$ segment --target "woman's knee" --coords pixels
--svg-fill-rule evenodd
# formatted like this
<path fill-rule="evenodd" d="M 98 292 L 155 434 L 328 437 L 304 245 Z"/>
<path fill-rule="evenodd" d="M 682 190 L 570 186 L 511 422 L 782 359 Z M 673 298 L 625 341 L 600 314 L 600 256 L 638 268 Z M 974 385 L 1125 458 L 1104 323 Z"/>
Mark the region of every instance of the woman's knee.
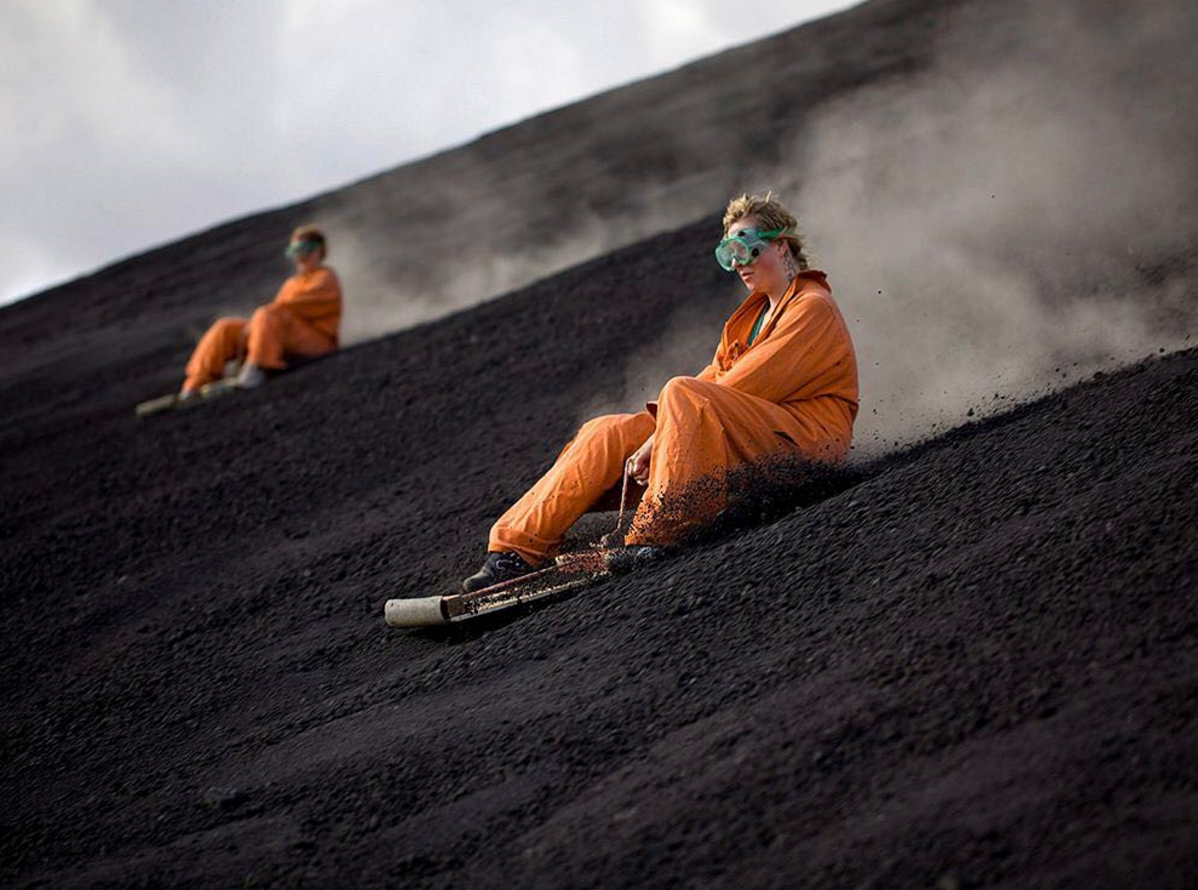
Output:
<path fill-rule="evenodd" d="M 588 441 L 600 438 L 623 441 L 627 439 L 647 439 L 653 430 L 653 420 L 646 412 L 635 414 L 621 414 L 601 415 L 584 423 L 575 437 L 575 441 Z"/>
<path fill-rule="evenodd" d="M 268 304 L 260 307 L 251 316 L 247 330 L 250 335 L 259 336 L 267 332 L 278 337 L 282 334 L 286 320 L 286 309 Z"/>
<path fill-rule="evenodd" d="M 252 315 L 250 321 L 251 324 L 259 324 L 265 322 L 272 322 L 278 319 L 278 307 L 268 304 L 257 308 Z"/>
<path fill-rule="evenodd" d="M 677 409 L 685 409 L 697 407 L 711 402 L 712 388 L 718 388 L 719 384 L 689 376 L 679 376 L 670 379 L 662 389 L 659 398 L 659 411 L 670 412 Z"/>
<path fill-rule="evenodd" d="M 198 348 L 205 349 L 217 348 L 223 352 L 234 349 L 241 339 L 246 323 L 245 319 L 230 317 L 222 317 L 213 322 L 202 337 Z"/>
<path fill-rule="evenodd" d="M 215 335 L 222 336 L 239 333 L 246 320 L 242 318 L 228 317 L 220 317 L 209 327 L 209 332 Z"/>

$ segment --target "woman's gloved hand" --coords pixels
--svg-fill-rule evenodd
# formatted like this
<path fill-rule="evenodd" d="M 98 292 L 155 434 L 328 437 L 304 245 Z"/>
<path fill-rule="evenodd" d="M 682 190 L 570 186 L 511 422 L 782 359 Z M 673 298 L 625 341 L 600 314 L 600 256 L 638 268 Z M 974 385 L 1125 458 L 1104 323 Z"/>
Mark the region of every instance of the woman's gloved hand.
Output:
<path fill-rule="evenodd" d="M 654 436 L 650 435 L 643 445 L 629 458 L 626 464 L 626 472 L 636 482 L 641 485 L 648 485 L 651 457 Z"/>

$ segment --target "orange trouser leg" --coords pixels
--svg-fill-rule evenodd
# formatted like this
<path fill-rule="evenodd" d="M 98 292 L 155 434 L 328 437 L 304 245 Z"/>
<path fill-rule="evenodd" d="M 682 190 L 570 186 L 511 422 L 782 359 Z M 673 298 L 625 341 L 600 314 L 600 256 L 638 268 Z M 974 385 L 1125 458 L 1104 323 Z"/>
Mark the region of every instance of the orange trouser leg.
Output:
<path fill-rule="evenodd" d="M 646 411 L 638 414 L 608 415 L 596 418 L 583 425 L 576 436 L 561 453 L 552 467 L 525 495 L 502 516 L 490 531 L 489 550 L 515 552 L 532 564 L 537 564 L 555 553 L 568 529 L 610 489 L 621 481 L 626 461 L 654 431 L 654 420 Z"/>
<path fill-rule="evenodd" d="M 815 443 L 823 434 L 816 424 L 805 424 L 781 406 L 718 384 L 691 377 L 677 377 L 667 383 L 660 396 L 648 487 L 626 539 L 627 544 L 672 544 L 686 532 L 714 518 L 726 503 L 726 473 L 735 467 L 776 455 L 807 453 L 804 443 Z M 785 433 L 792 441 L 778 434 Z"/>
<path fill-rule="evenodd" d="M 187 365 L 183 389 L 195 389 L 209 382 L 220 379 L 223 375 L 225 363 L 240 356 L 244 351 L 244 339 L 248 321 L 242 318 L 226 317 L 217 320 L 206 332 L 197 345 Z"/>
<path fill-rule="evenodd" d="M 247 361 L 267 369 L 280 370 L 287 367 L 286 356 L 305 358 L 316 358 L 334 350 L 336 344 L 327 335 L 310 327 L 284 306 L 269 304 L 256 310 L 250 320 L 247 331 Z"/>

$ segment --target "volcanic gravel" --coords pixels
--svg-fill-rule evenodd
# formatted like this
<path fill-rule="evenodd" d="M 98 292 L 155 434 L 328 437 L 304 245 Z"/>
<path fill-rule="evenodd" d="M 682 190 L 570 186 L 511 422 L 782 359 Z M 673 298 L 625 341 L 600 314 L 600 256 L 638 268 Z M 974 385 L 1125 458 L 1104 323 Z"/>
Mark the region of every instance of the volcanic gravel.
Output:
<path fill-rule="evenodd" d="M 447 593 L 482 560 L 489 523 L 543 471 L 598 398 L 620 399 L 627 364 L 646 361 L 662 329 L 681 320 L 711 327 L 710 341 L 674 373 L 693 373 L 707 358 L 735 293 L 710 261 L 710 224 L 671 232 L 456 316 L 348 350 L 280 376 L 262 389 L 143 422 L 131 406 L 176 384 L 190 344 L 175 328 L 146 330 L 141 351 L 78 334 L 38 342 L 56 304 L 36 299 L 0 312 L 3 614 L 0 877 L 8 887 L 664 887 L 1183 888 L 1198 885 L 1196 523 L 1198 350 L 1176 353 L 1104 376 L 846 474 L 817 501 L 562 600 L 452 629 L 397 632 L 381 621 L 386 598 Z M 201 302 L 208 283 L 198 277 L 183 296 Z"/>

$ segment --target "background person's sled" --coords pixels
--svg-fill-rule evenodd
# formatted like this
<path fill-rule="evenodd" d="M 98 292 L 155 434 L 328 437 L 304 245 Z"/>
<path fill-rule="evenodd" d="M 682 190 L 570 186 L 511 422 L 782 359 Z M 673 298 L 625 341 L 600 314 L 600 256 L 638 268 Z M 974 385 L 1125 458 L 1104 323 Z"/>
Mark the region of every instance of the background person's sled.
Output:
<path fill-rule="evenodd" d="M 198 397 L 183 400 L 177 392 L 161 396 L 138 403 L 135 407 L 135 415 L 141 419 L 174 410 L 193 407 L 209 400 L 238 391 L 237 379 L 243 364 L 236 359 L 225 363 L 223 378 L 200 386 Z"/>
<path fill-rule="evenodd" d="M 238 391 L 236 378 L 226 378 L 202 386 L 198 395 L 189 399 L 181 399 L 178 393 L 166 395 L 139 403 L 135 408 L 135 413 L 140 419 L 173 410 L 189 408 Z"/>

